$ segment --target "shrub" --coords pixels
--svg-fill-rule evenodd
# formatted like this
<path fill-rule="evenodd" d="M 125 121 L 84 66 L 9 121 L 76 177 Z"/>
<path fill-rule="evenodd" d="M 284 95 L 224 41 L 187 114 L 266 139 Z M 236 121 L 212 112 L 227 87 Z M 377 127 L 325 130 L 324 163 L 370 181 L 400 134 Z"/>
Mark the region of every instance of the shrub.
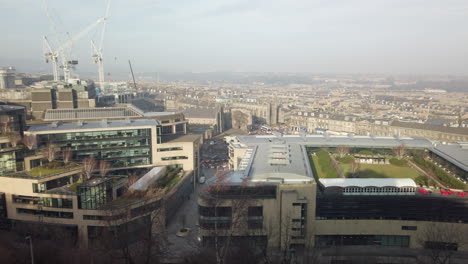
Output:
<path fill-rule="evenodd" d="M 369 150 L 368 150 L 362 150 L 358 152 L 358 154 L 362 155 L 371 156 L 375 154 L 371 151 Z"/>
<path fill-rule="evenodd" d="M 389 161 L 390 163 L 391 164 L 397 166 L 405 166 L 407 165 L 407 161 L 403 159 L 392 158 L 391 157 Z"/>
<path fill-rule="evenodd" d="M 355 159 L 352 155 L 348 155 L 339 159 L 339 162 L 346 164 L 348 164 L 355 160 Z"/>
<path fill-rule="evenodd" d="M 428 178 L 425 176 L 420 175 L 420 177 L 419 175 L 416 179 L 415 177 L 415 182 L 419 185 L 423 185 L 428 186 L 429 184 Z"/>

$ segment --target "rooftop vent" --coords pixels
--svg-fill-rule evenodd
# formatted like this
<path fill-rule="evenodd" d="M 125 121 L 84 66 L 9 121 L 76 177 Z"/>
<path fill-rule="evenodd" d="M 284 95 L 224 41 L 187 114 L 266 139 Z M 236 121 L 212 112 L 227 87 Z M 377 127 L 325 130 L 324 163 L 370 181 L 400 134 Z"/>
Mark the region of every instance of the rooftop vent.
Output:
<path fill-rule="evenodd" d="M 57 128 L 60 124 L 60 121 L 55 121 L 53 122 L 52 122 L 50 126 L 53 128 Z"/>
<path fill-rule="evenodd" d="M 104 120 L 100 120 L 102 121 L 100 122 L 102 127 L 107 127 L 108 124 L 107 119 L 102 119 Z"/>

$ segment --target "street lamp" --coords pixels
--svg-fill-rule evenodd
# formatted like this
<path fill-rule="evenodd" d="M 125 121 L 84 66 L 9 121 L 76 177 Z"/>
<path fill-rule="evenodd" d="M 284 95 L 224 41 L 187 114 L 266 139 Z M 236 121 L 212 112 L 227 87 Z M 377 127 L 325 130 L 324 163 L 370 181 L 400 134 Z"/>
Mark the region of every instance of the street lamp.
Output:
<path fill-rule="evenodd" d="M 25 239 L 28 240 L 29 240 L 30 253 L 31 259 L 31 264 L 34 264 L 34 253 L 33 248 L 32 237 L 30 236 L 26 236 Z"/>

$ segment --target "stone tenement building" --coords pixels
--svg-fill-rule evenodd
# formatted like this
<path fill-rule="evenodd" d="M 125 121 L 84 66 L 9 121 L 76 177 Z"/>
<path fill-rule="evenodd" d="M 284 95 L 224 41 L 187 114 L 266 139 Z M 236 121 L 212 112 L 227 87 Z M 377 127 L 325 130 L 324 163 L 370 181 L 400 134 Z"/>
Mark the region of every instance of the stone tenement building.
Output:
<path fill-rule="evenodd" d="M 260 104 L 256 103 L 234 102 L 229 105 L 230 107 L 238 109 L 242 109 L 249 110 L 252 116 L 252 123 L 261 123 L 269 125 L 276 125 L 278 122 L 279 114 L 279 109 L 278 105 L 271 103 Z"/>
<path fill-rule="evenodd" d="M 349 116 L 310 112 L 298 112 L 291 116 L 289 123 L 293 131 L 305 131 L 311 133 L 315 132 L 317 129 L 329 131 L 331 133 L 350 133 L 358 135 L 391 136 L 399 136 L 420 137 L 436 141 L 447 142 L 468 141 L 468 128 L 449 127 L 443 126 L 409 122 L 405 122 L 386 120 L 369 120 L 350 115 Z"/>

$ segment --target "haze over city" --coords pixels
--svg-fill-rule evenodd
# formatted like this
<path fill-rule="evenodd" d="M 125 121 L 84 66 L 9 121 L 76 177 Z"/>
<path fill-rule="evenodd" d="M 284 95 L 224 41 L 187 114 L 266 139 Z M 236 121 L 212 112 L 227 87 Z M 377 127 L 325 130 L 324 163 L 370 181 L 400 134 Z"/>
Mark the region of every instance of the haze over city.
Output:
<path fill-rule="evenodd" d="M 224 71 L 259 72 L 359 73 L 410 74 L 441 74 L 466 75 L 468 66 L 468 2 L 461 0 L 411 0 L 337 0 L 327 1 L 291 0 L 257 1 L 247 0 L 225 1 L 210 0 L 204 1 L 180 0 L 174 1 L 113 1 L 107 28 L 104 46 L 104 57 L 106 64 L 106 73 L 116 74 L 127 73 L 127 59 L 133 59 L 137 72 Z M 0 0 L 0 9 L 2 13 L 0 29 L 3 34 L 0 59 L 7 65 L 14 65 L 20 70 L 46 73 L 51 70 L 42 60 L 42 35 L 53 36 L 45 13 L 43 1 L 25 0 L 8 1 Z M 105 1 L 65 1 L 51 0 L 46 1 L 61 37 L 66 40 L 66 33 L 75 34 L 105 14 Z M 78 74 L 94 72 L 91 57 L 90 39 L 97 39 L 95 29 L 86 37 L 74 44 L 73 53 L 79 59 Z"/>
<path fill-rule="evenodd" d="M 0 0 L 0 237 L 0 263 L 29 264 L 56 263 L 147 264 L 468 264 L 468 0 L 213 0 Z"/>

